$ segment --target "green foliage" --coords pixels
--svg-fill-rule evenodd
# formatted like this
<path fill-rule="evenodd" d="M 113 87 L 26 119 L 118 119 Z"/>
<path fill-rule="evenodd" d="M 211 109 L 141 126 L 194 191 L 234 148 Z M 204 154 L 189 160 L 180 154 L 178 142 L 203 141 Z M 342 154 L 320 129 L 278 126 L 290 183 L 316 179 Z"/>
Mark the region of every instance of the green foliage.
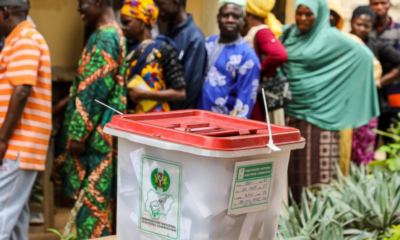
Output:
<path fill-rule="evenodd" d="M 384 132 L 377 130 L 373 131 L 381 135 L 392 139 L 394 143 L 390 143 L 379 148 L 378 151 L 386 152 L 388 156 L 387 160 L 381 161 L 375 161 L 369 164 L 368 166 L 371 170 L 378 167 L 379 168 L 383 168 L 387 169 L 391 171 L 400 171 L 400 122 L 398 121 L 387 131 L 389 132 Z"/>
<path fill-rule="evenodd" d="M 382 168 L 375 168 L 370 175 L 364 166 L 358 167 L 352 164 L 350 174 L 348 177 L 343 176 L 337 166 L 337 180 L 332 181 L 329 185 L 320 186 L 319 191 L 304 190 L 300 205 L 296 204 L 291 196 L 292 204 L 287 210 L 289 214 L 289 219 L 282 213 L 277 240 L 289 239 L 291 240 L 300 239 L 316 240 L 323 239 L 354 240 L 373 239 L 385 239 L 381 236 L 389 232 L 391 226 L 400 224 L 400 173 L 396 172 L 392 172 Z"/>
<path fill-rule="evenodd" d="M 397 122 L 388 132 L 374 131 L 381 135 L 390 138 L 394 141 L 378 149 L 387 153 L 388 157 L 386 161 L 376 161 L 369 164 L 367 168 L 363 166 L 357 167 L 352 164 L 349 177 L 344 177 L 337 166 L 337 180 L 333 180 L 330 184 L 319 186 L 318 191 L 304 190 L 300 205 L 296 204 L 291 195 L 292 206 L 286 207 L 289 217 L 282 213 L 277 238 L 279 240 L 317 240 L 324 239 L 355 240 L 374 239 L 385 240 L 400 240 L 400 122 Z"/>
<path fill-rule="evenodd" d="M 337 211 L 330 198 L 323 198 L 322 194 L 318 194 L 316 195 L 312 194 L 310 190 L 305 190 L 302 195 L 300 206 L 293 201 L 293 205 L 285 208 L 289 214 L 288 220 L 282 212 L 281 217 L 280 230 L 277 237 L 278 240 L 308 240 L 331 239 L 343 240 L 344 232 L 343 225 L 337 221 L 338 215 Z M 292 195 L 291 198 L 293 200 Z"/>
<path fill-rule="evenodd" d="M 323 188 L 326 195 L 330 196 L 335 202 L 337 208 L 341 211 L 348 210 L 349 212 L 342 217 L 341 221 L 351 221 L 350 227 L 380 234 L 384 232 L 391 226 L 400 223 L 400 219 L 397 214 L 400 206 L 400 174 L 378 169 L 374 169 L 373 175 L 368 175 L 366 169 L 362 166 L 358 168 L 352 164 L 350 177 L 344 177 L 338 170 L 338 180 Z"/>
<path fill-rule="evenodd" d="M 65 237 L 63 237 L 61 233 L 58 230 L 54 229 L 47 229 L 47 231 L 54 233 L 61 238 L 59 239 L 62 240 L 76 240 L 77 238 L 77 236 L 76 235 L 72 233 L 68 235 Z"/>
<path fill-rule="evenodd" d="M 385 240 L 400 240 L 400 225 L 396 226 L 392 226 L 394 227 L 388 231 L 390 232 L 382 239 Z"/>

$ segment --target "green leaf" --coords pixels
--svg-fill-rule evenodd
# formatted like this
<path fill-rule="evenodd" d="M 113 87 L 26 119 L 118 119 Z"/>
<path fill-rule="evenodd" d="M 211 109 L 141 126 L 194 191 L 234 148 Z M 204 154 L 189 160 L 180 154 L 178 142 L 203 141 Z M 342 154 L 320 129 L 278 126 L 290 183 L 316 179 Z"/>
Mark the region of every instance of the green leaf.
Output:
<path fill-rule="evenodd" d="M 306 191 L 304 189 L 301 196 L 301 203 L 303 215 L 303 217 L 306 223 L 307 222 L 309 221 L 309 217 L 310 213 L 309 211 L 308 200 L 306 195 Z"/>
<path fill-rule="evenodd" d="M 386 162 L 389 169 L 390 170 L 394 172 L 396 171 L 400 171 L 400 161 L 397 159 L 387 159 Z"/>
<path fill-rule="evenodd" d="M 47 231 L 54 233 L 57 235 L 62 239 L 62 235 L 59 231 L 55 229 L 49 229 L 51 228 L 47 229 Z"/>
<path fill-rule="evenodd" d="M 374 234 L 372 233 L 357 229 L 346 229 L 348 230 L 344 230 L 344 235 L 361 235 L 365 238 L 362 239 L 368 238 L 370 238 L 374 237 Z"/>
<path fill-rule="evenodd" d="M 385 161 L 376 161 L 370 162 L 367 166 L 368 170 L 371 172 L 372 172 L 377 168 L 385 168 L 389 167 L 387 165 L 386 159 Z"/>
<path fill-rule="evenodd" d="M 400 141 L 400 137 L 396 135 L 386 132 L 381 131 L 374 129 L 373 131 L 378 134 L 383 136 L 391 138 L 397 142 L 399 142 Z"/>
<path fill-rule="evenodd" d="M 385 152 L 389 153 L 391 150 L 391 148 L 389 146 L 385 145 L 383 146 L 380 147 L 380 149 L 379 147 L 377 151 L 384 152 Z"/>
<path fill-rule="evenodd" d="M 71 233 L 64 239 L 67 240 L 76 240 L 77 238 L 77 236 L 75 234 Z"/>
<path fill-rule="evenodd" d="M 297 236 L 299 237 L 285 238 L 285 240 L 313 240 L 308 237 L 302 236 L 301 236 Z"/>
<path fill-rule="evenodd" d="M 400 149 L 400 144 L 389 144 L 388 146 L 393 149 Z"/>

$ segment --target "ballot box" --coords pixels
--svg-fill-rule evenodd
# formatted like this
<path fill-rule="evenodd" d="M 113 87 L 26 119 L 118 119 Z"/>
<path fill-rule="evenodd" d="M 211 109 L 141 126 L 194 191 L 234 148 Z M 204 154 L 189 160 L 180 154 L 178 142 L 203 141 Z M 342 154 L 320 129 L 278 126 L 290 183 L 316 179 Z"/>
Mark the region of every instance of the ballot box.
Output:
<path fill-rule="evenodd" d="M 262 240 L 271 240 L 275 238 L 286 181 L 290 152 L 304 147 L 305 141 L 301 136 L 299 130 L 287 127 L 272 125 L 270 134 L 266 123 L 254 121 L 198 110 L 186 110 L 173 112 L 115 116 L 110 123 L 105 126 L 104 133 L 118 137 L 118 175 L 117 224 L 118 240 L 152 240 L 165 239 L 198 240 Z M 267 146 L 270 136 L 280 151 L 274 151 Z"/>

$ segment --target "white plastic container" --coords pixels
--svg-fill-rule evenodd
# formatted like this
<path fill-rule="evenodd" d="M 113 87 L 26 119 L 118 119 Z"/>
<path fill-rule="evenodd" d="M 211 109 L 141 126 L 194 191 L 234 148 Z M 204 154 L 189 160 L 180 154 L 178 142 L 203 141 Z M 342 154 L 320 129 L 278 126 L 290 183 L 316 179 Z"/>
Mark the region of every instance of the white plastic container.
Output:
<path fill-rule="evenodd" d="M 170 113 L 123 116 L 118 116 L 104 129 L 105 133 L 118 137 L 119 141 L 118 174 L 117 226 L 118 240 L 154 240 L 163 239 L 204 240 L 208 239 L 217 240 L 270 240 L 275 239 L 287 173 L 290 151 L 304 147 L 305 142 L 296 129 L 274 126 L 272 130 L 275 142 L 283 151 L 273 152 L 265 146 L 268 141 L 265 124 L 201 111 L 182 111 Z M 255 197 L 256 190 L 235 190 L 244 197 L 232 197 L 242 208 L 238 211 L 250 212 L 237 215 L 228 215 L 228 208 L 233 208 L 234 202 L 231 198 L 232 186 L 238 187 L 248 184 L 257 184 L 256 180 L 234 183 L 234 170 L 238 168 L 237 179 L 243 179 L 245 173 L 258 171 L 261 169 L 251 167 L 261 163 L 265 166 L 270 166 L 271 177 L 257 181 L 270 183 L 264 185 L 268 191 L 268 203 L 253 207 L 262 200 Z M 235 149 L 231 147 L 242 140 L 243 150 L 211 150 L 213 144 L 221 146 L 212 142 L 217 141 L 231 139 L 233 145 L 226 144 L 227 149 Z M 204 136 L 204 119 L 215 129 L 232 131 L 226 136 Z M 245 164 L 252 163 L 246 170 L 239 170 L 237 163 Z M 232 129 L 238 129 L 239 125 L 241 129 L 241 136 L 233 136 Z M 258 130 L 250 130 L 253 134 L 244 133 L 249 126 L 255 126 Z M 201 127 L 188 129 L 192 126 L 186 122 L 193 122 Z M 252 148 L 248 146 L 260 144 L 260 139 L 264 139 L 260 147 Z M 174 124 L 172 129 L 170 121 L 187 123 Z M 205 148 L 197 146 L 197 142 L 204 143 Z M 244 196 L 251 198 L 247 204 Z M 255 211 L 256 207 L 264 210 Z M 200 133 L 194 133 L 198 129 Z"/>

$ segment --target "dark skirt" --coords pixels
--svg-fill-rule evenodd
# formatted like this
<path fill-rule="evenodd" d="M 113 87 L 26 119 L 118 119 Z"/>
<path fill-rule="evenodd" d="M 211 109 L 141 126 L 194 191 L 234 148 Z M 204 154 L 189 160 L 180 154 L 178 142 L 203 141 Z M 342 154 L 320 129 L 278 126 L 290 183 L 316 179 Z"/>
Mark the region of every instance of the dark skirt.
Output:
<path fill-rule="evenodd" d="M 318 184 L 327 184 L 334 175 L 335 164 L 339 161 L 339 131 L 328 131 L 320 128 L 305 121 L 290 117 L 286 119 L 288 126 L 299 129 L 303 137 L 306 138 L 307 143 L 304 149 L 292 151 L 290 159 L 288 173 L 289 187 L 292 192 L 296 202 L 300 201 L 302 191 L 304 187 L 309 187 Z"/>

